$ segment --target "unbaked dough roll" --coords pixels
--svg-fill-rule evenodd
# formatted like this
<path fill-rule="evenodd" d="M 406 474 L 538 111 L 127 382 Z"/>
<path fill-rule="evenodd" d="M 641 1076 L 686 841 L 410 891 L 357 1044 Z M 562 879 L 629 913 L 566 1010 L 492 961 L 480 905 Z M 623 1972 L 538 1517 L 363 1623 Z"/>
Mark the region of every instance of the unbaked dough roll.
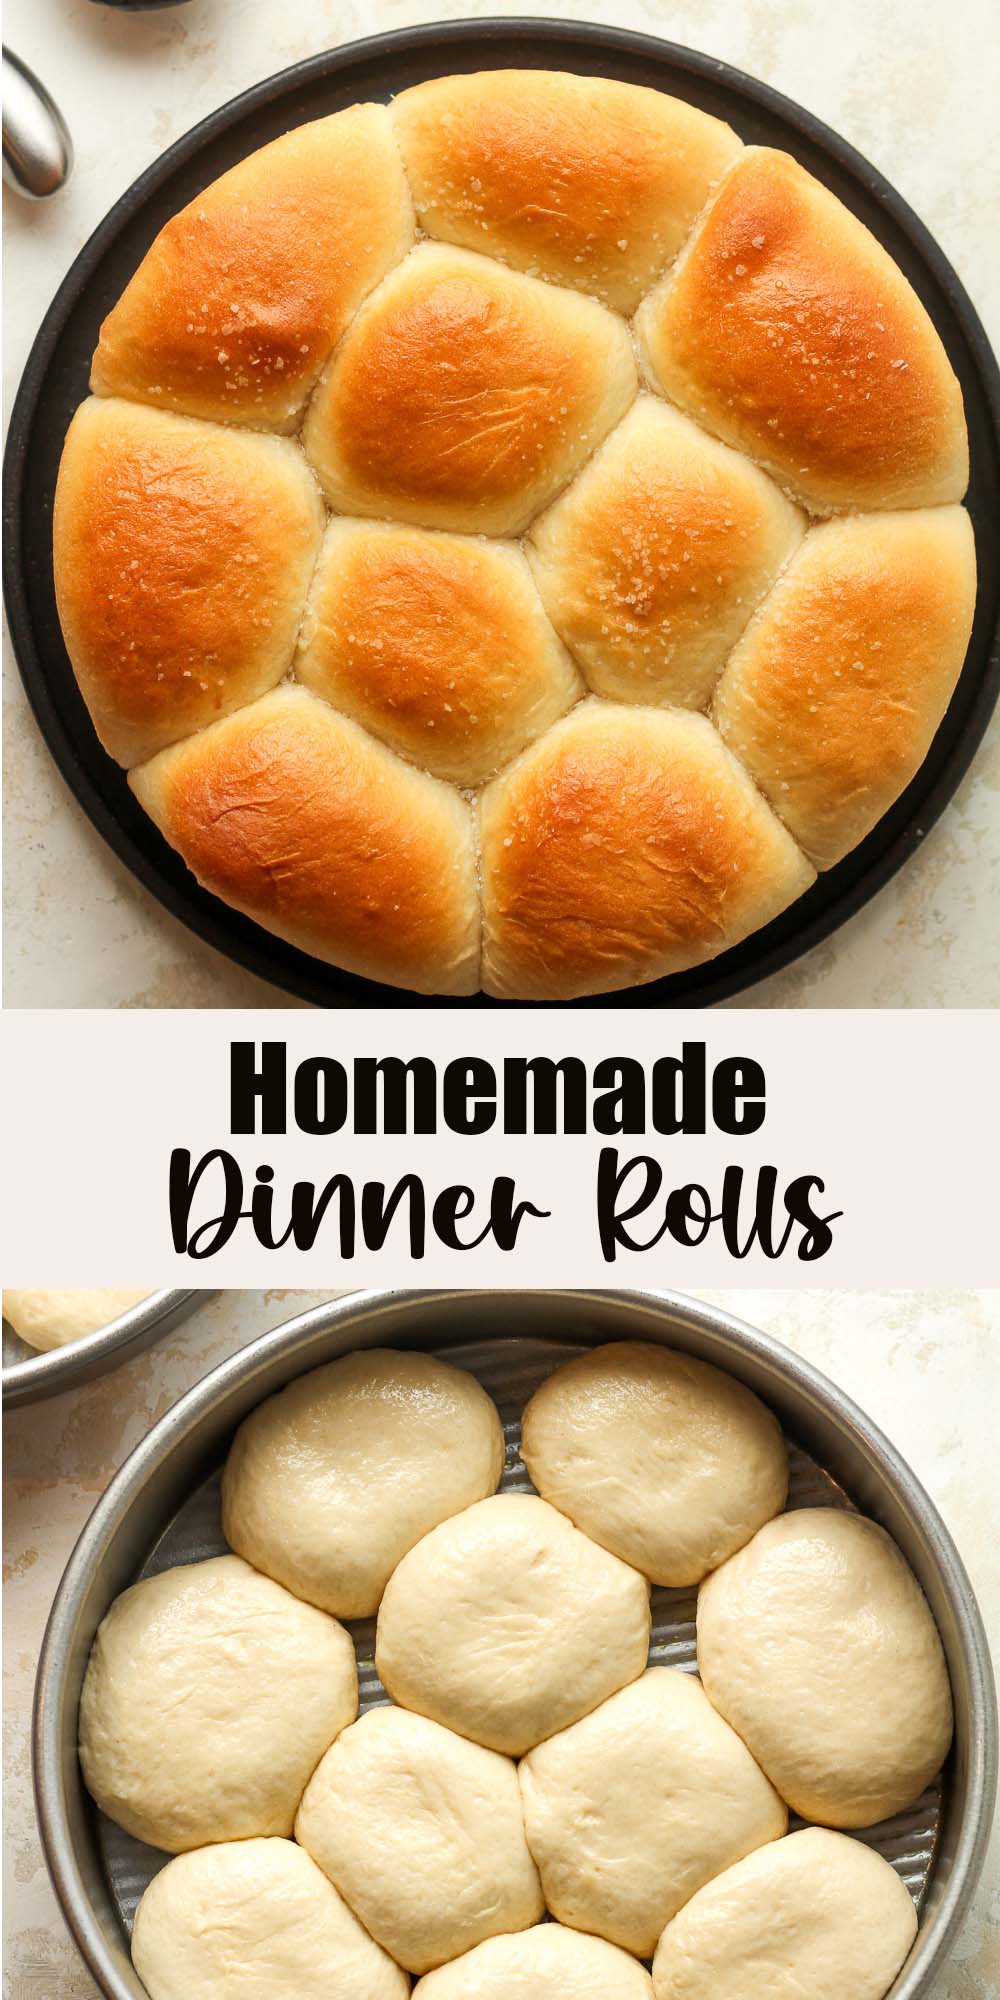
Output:
<path fill-rule="evenodd" d="M 341 1626 L 231 1555 L 166 1570 L 139 1582 L 116 1599 L 99 1627 L 85 1675 L 80 1703 L 79 1752 L 85 1783 L 102 1811 L 139 1840 L 174 1853 L 220 1841 L 290 1833 L 302 1792 L 324 1751 L 357 1713 L 357 1674 L 353 1643 Z"/>
<path fill-rule="evenodd" d="M 623 707 L 590 699 L 553 727 L 481 795 L 484 938 L 483 985 L 503 999 L 565 1000 L 646 982 L 713 958 L 779 914 L 812 884 L 815 873 L 705 717 L 682 711 Z"/>
<path fill-rule="evenodd" d="M 226 422 L 290 431 L 326 360 L 363 299 L 414 239 L 412 208 L 388 113 L 381 105 L 361 104 L 295 129 L 242 160 L 166 223 L 102 328 L 90 378 L 95 393 L 121 395 Z"/>
<path fill-rule="evenodd" d="M 695 1585 L 784 1507 L 788 1484 L 787 1455 L 780 1427 L 771 1412 L 737 1379 L 691 1356 L 649 1343 L 624 1341 L 591 1349 L 556 1369 L 530 1398 L 522 1418 L 521 1454 L 538 1491 L 590 1536 L 658 1584 L 673 1587 Z"/>
<path fill-rule="evenodd" d="M 579 1533 L 564 1516 L 535 1496 L 503 1494 L 481 1502 L 435 1528 L 405 1556 L 386 1587 L 379 1614 L 375 1662 L 381 1680 L 394 1699 L 495 1750 L 515 1756 L 574 1721 L 644 1670 L 650 1631 L 649 1586 L 639 1574 Z"/>
<path fill-rule="evenodd" d="M 504 1435 L 497 1409 L 472 1375 L 423 1352 L 376 1349 L 349 1354 L 305 1374 L 255 1409 L 237 1431 L 225 1468 L 222 1490 L 223 1528 L 234 1550 L 299 1596 L 339 1617 L 355 1619 L 375 1614 L 392 1570 L 419 1538 L 450 1515 L 495 1492 L 504 1466 Z"/>
<path fill-rule="evenodd" d="M 413 2000 L 653 2000 L 650 1974 L 630 1956 L 601 1940 L 549 1922 L 517 1934 L 493 1938 L 417 1982 Z"/>
<path fill-rule="evenodd" d="M 479 916 L 473 822 L 468 805 L 454 790 L 407 764 L 305 688 L 285 686 L 131 773 L 129 782 L 146 810 L 204 887 L 302 950 L 364 977 L 431 993 L 474 992 L 478 976 Z"/>
<path fill-rule="evenodd" d="M 273 688 L 289 668 L 324 525 L 317 486 L 298 447 L 287 440 L 240 433 L 115 399 L 92 398 L 79 407 L 69 429 L 60 465 L 54 508 L 54 576 L 61 625 L 71 662 L 101 743 L 122 765 L 132 766 Z"/>
<path fill-rule="evenodd" d="M 664 1930 L 653 1964 L 654 2000 L 776 2000 L 776 1995 L 809 1996 L 809 2000 L 883 2000 L 906 1958 L 917 1932 L 916 1910 L 904 1883 L 878 1854 L 844 1835 L 808 1828 L 755 1852 L 698 1893 Z"/>
<path fill-rule="evenodd" d="M 495 773 L 571 706 L 584 690 L 570 658 L 548 621 L 522 552 L 512 546 L 379 523 L 336 519 L 330 524 L 308 606 L 295 670 L 297 678 L 434 775 L 470 787 Z"/>
<path fill-rule="evenodd" d="M 338 2000 L 406 2000 L 409 1978 L 366 1932 L 330 1882 L 302 1848 L 285 1839 L 248 1839 L 199 1849 L 173 1859 L 148 1885 L 136 1912 L 132 1938 L 132 1960 L 151 2000 Z"/>
<path fill-rule="evenodd" d="M 680 413 L 653 396 L 641 396 L 568 490 L 533 525 L 527 552 L 548 614 L 596 693 L 620 701 L 703 707 L 727 656 L 755 608 L 801 540 L 805 519 L 755 465 L 710 437 Z"/>
<path fill-rule="evenodd" d="M 961 499 L 968 481 L 968 447 L 961 391 L 934 325 L 905 277 L 881 245 L 841 202 L 786 153 L 754 147 L 741 154 L 720 183 L 675 269 L 641 306 L 637 325 L 650 374 L 668 396 L 727 442 L 755 457 L 815 511 L 928 505 Z"/>
<path fill-rule="evenodd" d="M 728 126 L 675 97 L 613 80 L 525 68 L 435 79 L 401 93 L 392 110 L 420 221 L 429 234 L 496 256 L 522 269 L 593 294 L 624 313 L 630 313 L 678 250 L 720 173 L 740 151 L 741 143 Z"/>
<path fill-rule="evenodd" d="M 925 1597 L 894 1542 L 874 1522 L 842 1508 L 795 1509 L 770 1523 L 702 1585 L 698 1604 L 698 1664 L 709 1699 L 736 1729 L 789 1805 L 804 1817 L 836 1828 L 868 1827 L 912 1805 L 940 1770 L 951 1742 L 953 1719 L 950 1684 L 942 1644 Z"/>
<path fill-rule="evenodd" d="M 638 375 L 625 323 L 593 301 L 506 269 L 487 257 L 441 245 L 422 244 L 375 291 L 344 338 L 310 406 L 302 440 L 333 507 L 343 513 L 389 517 L 428 526 L 490 535 L 517 534 L 581 465 L 624 412 L 636 393 Z"/>
<path fill-rule="evenodd" d="M 663 1928 L 693 1893 L 744 1855 L 787 1832 L 787 1809 L 734 1731 L 713 1709 L 696 1678 L 681 1670 L 657 1667 L 648 1671 L 580 1721 L 531 1750 L 519 1767 L 528 1843 L 540 1873 L 547 1908 L 562 1922 L 599 1935 L 642 1958 L 650 1958 Z"/>
<path fill-rule="evenodd" d="M 920 768 L 949 702 L 964 661 L 976 605 L 976 558 L 971 521 L 962 508 L 944 507 L 837 520 L 814 528 L 738 644 L 714 693 L 714 718 L 718 728 L 812 861 L 821 869 L 832 866 L 874 827 Z"/>
<path fill-rule="evenodd" d="M 310 1781 L 296 1823 L 296 1838 L 320 1865 L 370 1932 L 398 1963 L 418 1974 L 455 1957 L 495 1933 L 517 1931 L 537 1922 L 544 1910 L 541 1888 L 525 1839 L 516 1769 L 508 1759 L 467 1741 L 423 1717 L 392 1707 L 375 1707 L 341 1735 Z"/>
<path fill-rule="evenodd" d="M 30 1347 L 43 1351 L 62 1346 L 102 1329 L 151 1294 L 148 1290 L 110 1289 L 38 1290 L 4 1290 L 2 1296 L 3 1315 L 18 1336 Z"/>

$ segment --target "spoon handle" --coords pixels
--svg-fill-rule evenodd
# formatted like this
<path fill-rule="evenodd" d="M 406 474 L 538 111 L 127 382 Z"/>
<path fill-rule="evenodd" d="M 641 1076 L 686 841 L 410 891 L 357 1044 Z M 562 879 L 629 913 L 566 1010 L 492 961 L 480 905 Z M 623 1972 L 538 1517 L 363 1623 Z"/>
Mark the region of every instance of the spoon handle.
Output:
<path fill-rule="evenodd" d="M 65 182 L 73 162 L 72 142 L 65 120 L 47 90 L 27 65 L 4 46 L 2 52 L 3 108 L 2 119 L 2 167 L 4 180 L 23 195 L 36 200 L 52 195 Z"/>

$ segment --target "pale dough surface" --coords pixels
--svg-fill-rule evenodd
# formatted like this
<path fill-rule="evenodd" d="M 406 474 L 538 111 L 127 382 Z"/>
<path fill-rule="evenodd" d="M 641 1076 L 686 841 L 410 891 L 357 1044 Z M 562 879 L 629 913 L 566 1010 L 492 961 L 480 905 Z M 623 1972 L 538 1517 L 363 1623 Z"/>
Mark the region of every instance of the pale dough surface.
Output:
<path fill-rule="evenodd" d="M 541 1876 L 548 1909 L 562 1922 L 607 1939 L 642 1958 L 651 1957 L 661 1930 L 695 1891 L 752 1850 L 786 1833 L 787 1810 L 736 1734 L 714 1710 L 694 1676 L 673 1668 L 653 1667 L 582 1720 L 532 1750 L 519 1767 L 528 1842 Z"/>
<path fill-rule="evenodd" d="M 700 1588 L 698 1608 L 698 1662 L 706 1693 L 743 1739 L 789 1805 L 807 1819 L 842 1828 L 866 1828 L 912 1805 L 940 1770 L 952 1738 L 952 1695 L 943 1650 L 929 1606 L 896 1545 L 876 1523 L 841 1509 L 813 1508 L 789 1512 L 771 1523 Z"/>
<path fill-rule="evenodd" d="M 132 1942 L 133 1963 L 152 2000 L 287 2000 L 406 2000 L 409 1979 L 367 1934 L 327 1878 L 302 1849 L 289 1841 L 268 1837 L 202 1848 L 175 1858 L 150 1883 L 136 1913 Z"/>
<path fill-rule="evenodd" d="M 649 1586 L 642 1576 L 576 1530 L 566 1517 L 535 1496 L 504 1493 L 479 1503 L 434 1530 L 405 1557 L 386 1588 L 378 1623 L 375 1665 L 392 1698 L 493 1749 L 517 1756 L 584 1714 L 644 1670 L 650 1634 Z"/>
<path fill-rule="evenodd" d="M 413 2000 L 652 2000 L 652 1985 L 648 1972 L 632 1958 L 602 1940 L 581 1934 L 555 1923 L 545 1923 L 518 1934 L 495 1937 L 418 1982 Z"/>
<path fill-rule="evenodd" d="M 538 1921 L 544 1909 L 540 1881 L 526 1844 L 516 1770 L 510 1760 L 470 1743 L 428 1719 L 389 1705 L 369 1710 L 339 1738 L 322 1761 L 306 1791 L 296 1823 L 295 1836 L 319 1864 L 374 1938 L 401 1964 L 417 1974 L 452 1959 L 494 1933 L 516 1931 Z"/>
<path fill-rule="evenodd" d="M 774 2000 L 808 1995 L 810 2000 L 882 2000 L 909 1952 L 917 1930 L 916 1910 L 905 1886 L 887 1862 L 859 1841 L 812 1827 L 755 1852 L 698 1893 L 664 1930 L 653 1964 L 654 2000 Z"/>
<path fill-rule="evenodd" d="M 174 1853 L 220 1841 L 290 1833 L 302 1792 L 325 1749 L 358 1712 L 357 1673 L 353 1642 L 341 1626 L 231 1555 L 163 1571 L 129 1588 L 114 1602 L 99 1628 L 84 1680 L 80 1709 L 80 1755 L 86 1784 L 102 1810 L 139 1840 Z"/>
<path fill-rule="evenodd" d="M 4 1289 L 2 1296 L 3 1316 L 22 1340 L 36 1350 L 44 1351 L 70 1343 L 107 1326 L 113 1320 L 151 1294 L 150 1290 L 115 1288 L 96 1289 Z"/>
<path fill-rule="evenodd" d="M 238 1553 L 301 1597 L 342 1618 L 374 1615 L 392 1570 L 418 1539 L 447 1517 L 496 1491 L 504 1465 L 504 1435 L 495 1405 L 471 1375 L 423 1352 L 378 1349 L 351 1354 L 306 1374 L 256 1409 L 236 1433 L 223 1480 L 223 1522 L 227 1539 Z"/>
<path fill-rule="evenodd" d="M 736 1379 L 686 1354 L 642 1342 L 621 1342 L 595 1348 L 563 1365 L 537 1390 L 524 1411 L 521 1454 L 540 1493 L 594 1539 L 662 1586 L 692 1585 L 727 1558 L 784 1506 L 788 1481 L 787 1456 L 780 1428 L 772 1413 Z"/>

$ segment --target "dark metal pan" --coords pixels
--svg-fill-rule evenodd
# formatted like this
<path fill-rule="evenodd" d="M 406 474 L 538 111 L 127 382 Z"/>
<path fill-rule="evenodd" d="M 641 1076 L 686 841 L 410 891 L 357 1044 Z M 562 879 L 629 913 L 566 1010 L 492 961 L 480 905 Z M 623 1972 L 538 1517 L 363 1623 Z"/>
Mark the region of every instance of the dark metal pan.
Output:
<path fill-rule="evenodd" d="M 13 408 L 4 467 L 4 586 L 10 627 L 28 698 L 57 765 L 94 825 L 143 885 L 198 935 L 247 969 L 308 1001 L 325 1006 L 410 1006 L 427 1002 L 326 966 L 272 936 L 204 891 L 134 801 L 121 772 L 99 746 L 67 658 L 55 609 L 50 518 L 58 464 L 69 419 L 84 395 L 100 324 L 166 220 L 237 159 L 297 124 L 363 99 L 381 99 L 431 76 L 491 67 L 544 67 L 611 76 L 675 94 L 730 122 L 746 140 L 785 148 L 829 186 L 887 247 L 932 315 L 962 386 L 969 423 L 972 471 L 968 502 L 976 533 L 980 582 L 974 630 L 963 674 L 927 759 L 909 788 L 867 839 L 777 920 L 713 962 L 653 984 L 575 1003 L 580 1006 L 694 1006 L 722 1001 L 797 959 L 862 907 L 917 849 L 952 796 L 983 737 L 1000 685 L 1000 374 L 975 310 L 941 250 L 902 199 L 869 163 L 824 124 L 774 90 L 713 58 L 648 36 L 595 24 L 516 18 L 424 25 L 330 51 L 278 74 L 219 109 L 160 157 L 116 204 L 74 263 L 43 320 Z M 437 1005 L 490 1006 L 479 997 Z"/>

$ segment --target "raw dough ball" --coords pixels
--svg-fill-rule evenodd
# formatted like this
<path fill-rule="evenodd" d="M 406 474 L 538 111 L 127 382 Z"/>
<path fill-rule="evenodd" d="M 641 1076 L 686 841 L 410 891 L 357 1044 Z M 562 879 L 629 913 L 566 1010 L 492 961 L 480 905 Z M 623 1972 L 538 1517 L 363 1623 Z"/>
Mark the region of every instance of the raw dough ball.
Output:
<path fill-rule="evenodd" d="M 495 1937 L 420 1981 L 414 1990 L 414 2000 L 652 2000 L 652 1984 L 648 1973 L 635 1960 L 600 1939 L 586 1936 L 555 1923 L 545 1923 L 516 1935 Z"/>
<path fill-rule="evenodd" d="M 151 1295 L 151 1290 L 104 1289 L 30 1290 L 4 1290 L 2 1297 L 3 1316 L 22 1340 L 36 1350 L 48 1350 L 71 1342 L 105 1327 L 120 1315 Z"/>
<path fill-rule="evenodd" d="M 877 1853 L 842 1835 L 810 1827 L 755 1852 L 696 1894 L 663 1932 L 653 1965 L 654 2000 L 777 2000 L 776 1995 L 809 1996 L 809 2000 L 882 2000 L 907 1956 L 918 1928 L 914 1904 L 902 1881 Z"/>
<path fill-rule="evenodd" d="M 786 1452 L 778 1422 L 756 1396 L 731 1376 L 685 1354 L 647 1343 L 621 1342 L 593 1349 L 557 1369 L 532 1396 L 522 1418 L 522 1455 L 537 1489 L 595 1540 L 663 1586 L 693 1585 L 738 1549 L 786 1503 L 788 1477 Z"/>
<path fill-rule="evenodd" d="M 598 1934 L 642 1958 L 650 1958 L 663 1927 L 696 1890 L 755 1848 L 786 1834 L 787 1810 L 734 1731 L 716 1714 L 694 1676 L 676 1669 L 653 1668 L 578 1723 L 536 1747 L 521 1763 L 520 1774 L 528 1843 L 540 1872 L 547 1908 L 562 1922 Z"/>
<path fill-rule="evenodd" d="M 86 1783 L 101 1810 L 136 1838 L 170 1852 L 253 1836 L 290 1834 L 303 1789 L 323 1753 L 357 1712 L 357 1673 L 353 1643 L 343 1628 L 231 1555 L 168 1570 L 139 1582 L 116 1599 L 98 1629 L 81 1695 L 79 1751 Z"/>
<path fill-rule="evenodd" d="M 414 1972 L 424 1972 L 498 1932 L 516 1931 L 538 1921 L 544 1908 L 539 1880 L 526 1844 L 516 1770 L 508 1760 L 472 1744 L 420 1716 L 387 1705 L 367 1712 L 333 1744 L 307 1788 L 295 1827 L 296 1837 L 330 1878 L 369 1931 L 398 1962 Z"/>
<path fill-rule="evenodd" d="M 132 1961 L 152 2000 L 293 2000 L 406 2000 L 409 1979 L 371 1939 L 322 1872 L 300 1847 L 281 1839 L 252 1839 L 194 1850 L 173 1860 L 153 1879 L 138 1905 L 132 1939 Z"/>
<path fill-rule="evenodd" d="M 223 1525 L 227 1539 L 238 1553 L 301 1597 L 338 1616 L 355 1619 L 374 1614 L 393 1568 L 422 1535 L 452 1514 L 496 1491 L 504 1465 L 504 1436 L 496 1407 L 471 1375 L 423 1352 L 375 1350 L 353 1353 L 306 1374 L 258 1407 L 236 1433 L 223 1480 Z"/>
<path fill-rule="evenodd" d="M 564 1516 L 534 1496 L 500 1495 L 477 1504 L 433 1531 L 402 1561 L 386 1588 L 377 1628 L 376 1667 L 386 1689 L 404 1706 L 429 1715 L 475 1741 L 515 1756 L 576 1720 L 644 1670 L 650 1634 L 649 1588 L 644 1578 L 578 1532 Z"/>
<path fill-rule="evenodd" d="M 711 1701 L 736 1729 L 789 1805 L 805 1818 L 838 1827 L 867 1827 L 913 1804 L 941 1768 L 951 1740 L 953 1721 L 950 1685 L 942 1645 L 926 1600 L 893 1540 L 872 1521 L 842 1509 L 818 1508 L 793 1511 L 772 1522 L 701 1587 L 698 1606 L 698 1658 L 701 1677 Z"/>

